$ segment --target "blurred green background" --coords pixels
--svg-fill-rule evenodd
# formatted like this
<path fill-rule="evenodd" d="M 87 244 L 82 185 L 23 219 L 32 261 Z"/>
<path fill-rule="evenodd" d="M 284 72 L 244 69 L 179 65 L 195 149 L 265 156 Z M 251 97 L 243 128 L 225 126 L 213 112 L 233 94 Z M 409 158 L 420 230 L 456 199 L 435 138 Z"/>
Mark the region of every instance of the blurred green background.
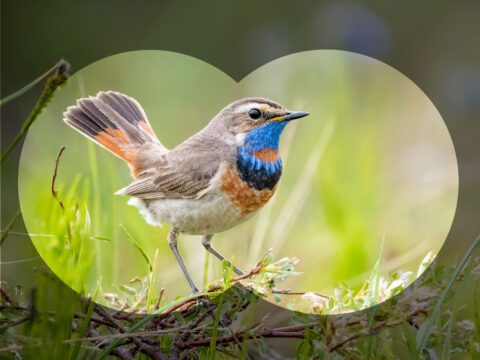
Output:
<path fill-rule="evenodd" d="M 148 276 L 149 268 L 138 246 L 152 262 L 158 249 L 154 283 L 157 294 L 160 287 L 165 287 L 167 298 L 187 294 L 189 289 L 166 241 L 168 226 L 155 228 L 145 223 L 135 208 L 127 205 L 127 199 L 112 194 L 130 182 L 128 168 L 118 159 L 62 123 L 62 112 L 78 98 L 95 94 L 102 89 L 123 92 L 137 99 L 144 108 L 153 128 L 164 145 L 171 148 L 202 128 L 221 108 L 235 99 L 248 96 L 260 96 L 273 99 L 292 109 L 309 111 L 311 116 L 289 125 L 282 137 L 281 150 L 285 165 L 283 176 L 277 193 L 267 206 L 248 222 L 214 237 L 214 246 L 241 268 L 250 269 L 271 247 L 275 258 L 299 257 L 297 270 L 303 273 L 281 287 L 328 294 L 336 283 L 343 282 L 353 288 L 360 286 L 368 277 L 384 243 L 384 271 L 415 270 L 428 251 L 438 252 L 450 229 L 457 201 L 458 175 L 454 149 L 447 129 L 435 107 L 423 92 L 402 74 L 385 64 L 371 58 L 342 51 L 325 50 L 299 53 L 276 60 L 257 69 L 238 83 L 216 68 L 195 58 L 170 52 L 140 51 L 121 54 L 101 60 L 77 72 L 58 93 L 30 131 L 24 145 L 19 171 L 19 188 L 23 218 L 39 253 L 60 278 L 78 291 L 92 294 L 99 280 L 103 293 L 125 294 L 119 288 L 134 278 Z M 55 235 L 64 231 L 59 228 L 60 209 L 49 192 L 55 158 L 60 147 L 65 144 L 67 148 L 60 164 L 57 186 L 61 197 L 72 205 L 75 198 L 83 205 L 80 244 L 72 244 Z M 178 246 L 196 282 L 201 284 L 221 277 L 221 264 L 215 259 L 210 259 L 205 267 L 206 254 L 197 237 L 183 235 Z"/>

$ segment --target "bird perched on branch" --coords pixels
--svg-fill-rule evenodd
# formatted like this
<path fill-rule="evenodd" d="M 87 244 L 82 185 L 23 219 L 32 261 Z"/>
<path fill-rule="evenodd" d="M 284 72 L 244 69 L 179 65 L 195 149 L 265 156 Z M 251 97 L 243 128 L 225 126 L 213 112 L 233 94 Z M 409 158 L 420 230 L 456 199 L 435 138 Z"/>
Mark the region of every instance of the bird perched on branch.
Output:
<path fill-rule="evenodd" d="M 64 114 L 64 121 L 79 132 L 127 162 L 134 180 L 131 184 L 120 190 L 115 194 L 131 196 L 129 203 L 137 207 L 148 223 L 155 225 L 163 222 L 171 225 L 168 242 L 194 293 L 198 291 L 177 249 L 177 241 L 180 233 L 202 235 L 202 243 L 205 249 L 221 260 L 226 259 L 210 245 L 213 234 L 229 229 L 248 219 L 273 196 L 282 173 L 282 162 L 278 151 L 280 135 L 289 121 L 307 116 L 306 112 L 289 111 L 284 106 L 263 98 L 247 98 L 235 101 L 224 108 L 201 130 L 171 150 L 163 146 L 152 129 L 142 108 L 136 100 L 121 93 L 109 91 L 99 93 L 94 97 L 78 99 L 76 106 L 68 107 Z M 234 267 L 236 274 L 243 274 L 238 268 Z"/>

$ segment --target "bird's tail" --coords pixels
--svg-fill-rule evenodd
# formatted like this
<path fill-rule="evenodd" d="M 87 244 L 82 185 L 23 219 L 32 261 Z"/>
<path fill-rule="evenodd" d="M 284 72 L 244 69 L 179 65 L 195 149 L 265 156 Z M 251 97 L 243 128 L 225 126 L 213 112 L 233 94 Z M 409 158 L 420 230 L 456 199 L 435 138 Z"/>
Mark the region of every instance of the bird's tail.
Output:
<path fill-rule="evenodd" d="M 94 141 L 128 163 L 134 175 L 139 171 L 136 161 L 139 151 L 147 144 L 154 148 L 156 152 L 168 151 L 159 141 L 152 129 L 142 108 L 136 100 L 118 92 L 109 91 L 107 92 L 99 92 L 95 97 L 83 98 L 78 100 L 76 105 L 68 107 L 64 114 L 64 121 L 83 135 Z"/>

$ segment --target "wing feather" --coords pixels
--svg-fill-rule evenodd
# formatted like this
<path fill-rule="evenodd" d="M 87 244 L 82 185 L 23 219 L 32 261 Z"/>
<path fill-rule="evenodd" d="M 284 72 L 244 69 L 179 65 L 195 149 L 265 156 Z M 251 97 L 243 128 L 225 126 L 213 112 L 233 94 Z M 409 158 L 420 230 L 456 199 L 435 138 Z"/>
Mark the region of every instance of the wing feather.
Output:
<path fill-rule="evenodd" d="M 205 143 L 192 138 L 179 147 L 157 158 L 150 168 L 140 174 L 133 183 L 115 193 L 119 195 L 125 195 L 135 197 L 142 199 L 166 199 L 199 198 L 205 194 L 218 171 L 221 163 L 224 158 L 224 152 L 213 151 L 209 146 L 204 146 Z"/>

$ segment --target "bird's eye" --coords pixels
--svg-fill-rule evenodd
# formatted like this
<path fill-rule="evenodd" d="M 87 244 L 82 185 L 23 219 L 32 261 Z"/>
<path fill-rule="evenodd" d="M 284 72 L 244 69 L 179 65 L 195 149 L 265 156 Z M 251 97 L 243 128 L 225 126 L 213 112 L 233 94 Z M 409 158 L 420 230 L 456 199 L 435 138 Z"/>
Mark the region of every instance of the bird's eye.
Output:
<path fill-rule="evenodd" d="M 254 108 L 250 110 L 249 111 L 248 113 L 250 118 L 256 120 L 260 118 L 261 116 L 261 111 L 255 108 Z"/>

